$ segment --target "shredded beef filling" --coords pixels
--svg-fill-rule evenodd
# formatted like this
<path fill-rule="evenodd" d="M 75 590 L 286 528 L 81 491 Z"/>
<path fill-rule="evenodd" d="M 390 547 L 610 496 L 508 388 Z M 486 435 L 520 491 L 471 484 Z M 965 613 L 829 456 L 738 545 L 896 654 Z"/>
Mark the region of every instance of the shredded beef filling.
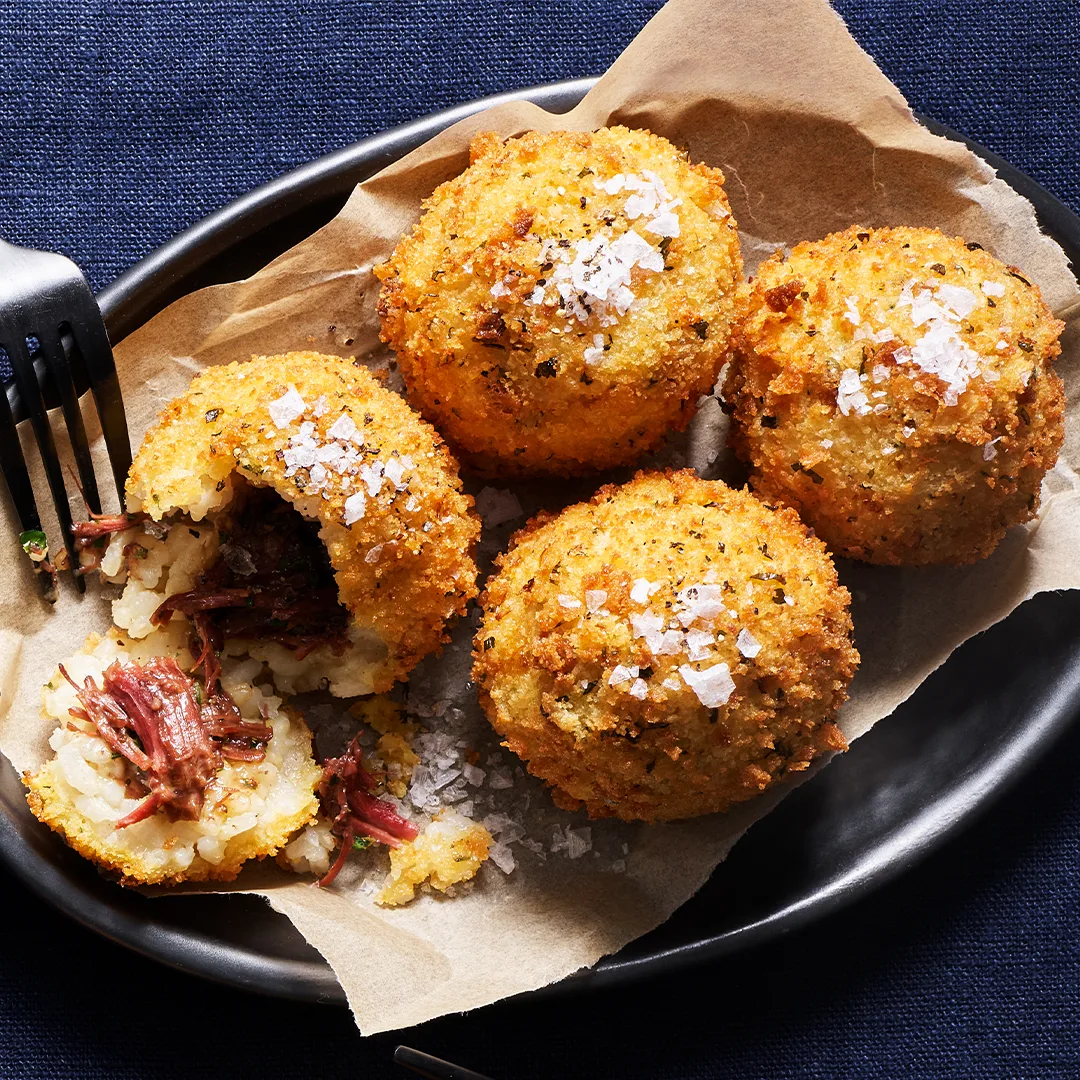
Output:
<path fill-rule="evenodd" d="M 218 525 L 221 543 L 219 559 L 201 576 L 195 589 L 169 597 L 155 612 L 152 622 L 163 625 L 177 610 L 192 620 L 201 646 L 198 664 L 203 666 L 206 685 L 213 689 L 220 669 L 217 658 L 226 638 L 275 641 L 293 650 L 301 660 L 320 644 L 327 644 L 339 654 L 346 645 L 347 613 L 337 600 L 337 590 L 329 557 L 317 533 L 317 528 L 272 492 L 256 488 L 249 493 L 239 513 Z"/>
<path fill-rule="evenodd" d="M 84 553 L 89 557 L 81 561 L 81 565 L 75 568 L 75 573 L 83 575 L 99 568 L 110 536 L 115 533 L 124 531 L 140 524 L 144 524 L 150 520 L 146 514 L 96 514 L 89 510 L 91 520 L 75 523 L 72 527 L 76 549 L 82 557 Z M 141 546 L 133 542 L 123 549 L 125 556 L 136 555 Z"/>
<path fill-rule="evenodd" d="M 419 829 L 411 822 L 400 816 L 390 803 L 374 795 L 376 780 L 363 768 L 361 748 L 355 738 L 342 756 L 325 759 L 318 791 L 323 812 L 333 823 L 332 830 L 342 840 L 335 862 L 318 884 L 326 887 L 334 881 L 358 838 L 366 837 L 391 847 L 398 847 L 402 841 L 413 841 L 419 834 Z"/>
<path fill-rule="evenodd" d="M 162 810 L 170 820 L 196 820 L 201 814 L 206 787 L 224 761 L 260 761 L 265 755 L 264 747 L 273 732 L 267 724 L 244 720 L 232 698 L 220 689 L 203 702 L 201 688 L 170 658 L 154 658 L 144 664 L 114 662 L 104 673 L 101 688 L 90 675 L 79 688 L 61 666 L 61 672 L 76 690 L 81 709 L 70 710 L 74 717 L 91 722 L 112 751 L 126 759 L 131 768 L 129 791 L 132 796 L 148 795 L 137 808 L 117 822 L 117 828 L 125 828 Z"/>

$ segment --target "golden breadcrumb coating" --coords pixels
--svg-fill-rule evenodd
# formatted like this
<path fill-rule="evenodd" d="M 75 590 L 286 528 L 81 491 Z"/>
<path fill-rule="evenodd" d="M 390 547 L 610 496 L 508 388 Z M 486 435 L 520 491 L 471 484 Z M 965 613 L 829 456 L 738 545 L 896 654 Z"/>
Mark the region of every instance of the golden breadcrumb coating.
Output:
<path fill-rule="evenodd" d="M 395 349 L 412 400 L 475 469 L 487 475 L 574 474 L 632 462 L 689 422 L 699 397 L 711 389 L 726 355 L 742 268 L 737 231 L 718 169 L 688 162 L 685 152 L 648 131 L 614 127 L 591 132 L 530 133 L 503 141 L 491 132 L 474 138 L 470 166 L 462 175 L 440 186 L 424 204 L 425 215 L 376 274 L 384 282 L 379 304 L 383 339 Z"/>
<path fill-rule="evenodd" d="M 388 791 L 397 798 L 404 799 L 414 770 L 421 760 L 412 748 L 412 741 L 420 729 L 418 724 L 403 718 L 401 705 L 383 694 L 360 699 L 350 706 L 349 713 L 379 734 L 375 748 L 375 755 L 385 765 L 386 771 L 383 780 Z"/>
<path fill-rule="evenodd" d="M 772 510 L 750 494 L 686 471 L 639 473 L 628 485 L 603 487 L 590 502 L 571 506 L 556 516 L 541 514 L 516 535 L 481 600 L 485 615 L 475 640 L 474 676 L 487 717 L 534 774 L 553 784 L 555 803 L 570 810 L 584 805 L 591 816 L 657 821 L 720 811 L 756 795 L 826 751 L 846 749 L 842 735 L 832 722 L 857 666 L 847 590 L 839 585 L 829 554 L 789 509 Z"/>
<path fill-rule="evenodd" d="M 416 888 L 425 883 L 444 894 L 453 886 L 472 879 L 488 856 L 492 838 L 485 827 L 458 815 L 448 814 L 430 822 L 416 839 L 389 851 L 391 867 L 386 883 L 375 899 L 382 906 L 400 906 L 414 899 Z"/>
<path fill-rule="evenodd" d="M 57 753 L 34 773 L 23 774 L 29 806 L 37 818 L 61 835 L 69 846 L 126 885 L 176 884 L 184 881 L 233 880 L 246 861 L 274 855 L 296 831 L 316 819 L 318 800 L 314 790 L 323 772 L 312 757 L 311 734 L 300 715 L 283 706 L 279 698 L 250 684 L 250 679 L 263 670 L 258 661 L 225 662 L 221 681 L 247 720 L 263 719 L 273 730 L 263 761 L 247 763 L 227 761 L 209 783 L 199 820 L 170 821 L 162 811 L 120 830 L 114 824 L 138 805 L 140 798 L 127 797 L 125 763 L 114 755 L 91 723 L 73 718 L 67 710 L 79 707 L 75 692 L 58 670 L 43 690 L 43 715 L 60 723 L 49 743 Z M 142 663 L 155 656 L 170 656 L 186 669 L 194 663 L 183 630 L 175 625 L 139 641 L 112 629 L 104 639 L 93 633 L 79 652 L 64 663 L 66 671 L 80 686 L 88 674 L 101 686 L 101 674 L 113 661 Z"/>
<path fill-rule="evenodd" d="M 1063 324 L 1053 318 L 1035 285 L 977 245 L 924 228 L 852 229 L 797 246 L 786 259 L 779 252 L 760 267 L 723 392 L 733 416 L 731 444 L 752 467 L 751 484 L 763 497 L 793 506 L 836 554 L 886 565 L 965 564 L 990 555 L 1008 528 L 1036 516 L 1042 479 L 1054 464 L 1063 441 L 1064 392 L 1053 365 Z"/>
<path fill-rule="evenodd" d="M 127 487 L 128 509 L 146 511 L 156 520 L 179 510 L 198 520 L 227 506 L 237 478 L 274 490 L 306 518 L 317 523 L 335 573 L 340 603 L 350 612 L 350 629 L 373 629 L 385 647 L 368 690 L 385 691 L 445 639 L 447 622 L 462 613 L 476 592 L 473 550 L 481 528 L 470 497 L 462 493 L 456 463 L 435 431 L 356 361 L 313 353 L 293 353 L 211 368 L 196 376 L 189 389 L 164 410 L 134 459 Z"/>

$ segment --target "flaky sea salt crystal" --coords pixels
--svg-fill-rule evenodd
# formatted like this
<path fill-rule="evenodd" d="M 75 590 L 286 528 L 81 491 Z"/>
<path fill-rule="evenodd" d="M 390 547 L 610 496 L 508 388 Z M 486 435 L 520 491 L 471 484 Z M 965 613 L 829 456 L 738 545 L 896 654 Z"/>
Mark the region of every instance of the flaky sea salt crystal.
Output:
<path fill-rule="evenodd" d="M 359 468 L 359 475 L 361 480 L 366 486 L 370 497 L 378 496 L 383 484 L 384 465 L 380 460 L 370 463 L 366 463 Z"/>
<path fill-rule="evenodd" d="M 567 854 L 569 859 L 573 860 L 579 858 L 592 849 L 592 832 L 590 826 L 584 826 L 576 829 L 567 827 Z"/>
<path fill-rule="evenodd" d="M 685 606 L 685 613 L 690 617 L 690 621 L 697 619 L 709 620 L 716 617 L 724 610 L 723 591 L 720 585 L 699 584 L 690 586 L 678 592 L 677 599 Z M 683 625 L 690 625 L 684 619 Z"/>
<path fill-rule="evenodd" d="M 633 613 L 630 617 L 630 622 L 633 638 L 647 637 L 650 633 L 655 633 L 661 631 L 664 621 L 663 616 L 648 611 L 640 613 Z"/>
<path fill-rule="evenodd" d="M 476 508 L 487 527 L 494 527 L 522 516 L 523 510 L 517 497 L 513 492 L 488 486 L 481 489 L 475 498 Z"/>
<path fill-rule="evenodd" d="M 949 317 L 949 313 L 934 300 L 932 291 L 925 288 L 915 292 L 919 284 L 915 279 L 911 279 L 904 285 L 896 306 L 910 308 L 909 316 L 914 326 L 918 327 L 929 321 L 941 319 Z"/>
<path fill-rule="evenodd" d="M 685 641 L 690 661 L 697 661 L 707 659 L 711 653 L 711 647 L 715 642 L 714 634 L 701 630 L 690 630 L 685 637 Z"/>
<path fill-rule="evenodd" d="M 845 369 L 841 376 L 837 393 L 837 406 L 842 415 L 847 416 L 853 411 L 858 415 L 867 415 L 870 411 L 867 396 L 863 389 L 858 373 L 853 369 Z"/>
<path fill-rule="evenodd" d="M 385 464 L 383 472 L 386 479 L 392 483 L 397 491 L 402 491 L 408 486 L 404 478 L 406 473 L 411 471 L 414 467 L 414 463 L 411 457 L 406 454 L 399 457 L 393 455 Z"/>
<path fill-rule="evenodd" d="M 466 781 L 472 786 L 477 787 L 482 786 L 487 774 L 484 770 L 472 764 L 466 763 L 463 767 L 463 775 Z"/>
<path fill-rule="evenodd" d="M 333 439 L 344 441 L 350 441 L 358 432 L 357 426 L 349 413 L 343 412 L 331 426 L 327 431 L 327 437 Z"/>
<path fill-rule="evenodd" d="M 682 688 L 682 684 L 678 678 L 673 676 L 669 676 L 663 680 L 661 685 L 665 688 L 670 690 L 677 691 Z"/>
<path fill-rule="evenodd" d="M 586 324 L 595 317 L 601 325 L 612 325 L 618 315 L 625 314 L 635 297 L 629 288 L 633 268 L 638 265 L 642 270 L 662 271 L 664 263 L 662 254 L 631 228 L 614 240 L 606 233 L 582 239 L 570 248 L 562 248 L 551 241 L 545 241 L 541 249 L 541 264 L 551 261 L 558 262 L 549 276 L 557 291 L 567 317 Z"/>
<path fill-rule="evenodd" d="M 325 395 L 320 395 L 312 405 L 311 410 L 312 415 L 318 418 L 322 417 L 328 411 L 328 403 Z"/>
<path fill-rule="evenodd" d="M 609 686 L 615 686 L 636 678 L 639 674 L 639 669 L 635 666 L 625 666 L 619 663 L 613 670 L 611 675 L 608 680 Z"/>
<path fill-rule="evenodd" d="M 999 442 L 1001 437 L 998 437 L 991 440 L 983 446 L 982 456 L 984 461 L 990 461 L 995 459 L 997 455 L 997 448 L 996 444 Z"/>
<path fill-rule="evenodd" d="M 603 358 L 604 346 L 604 338 L 602 334 L 593 335 L 592 346 L 585 348 L 583 356 L 584 362 L 588 365 L 594 364 L 598 362 Z"/>
<path fill-rule="evenodd" d="M 667 211 L 658 214 L 645 224 L 645 230 L 660 236 L 668 238 L 677 238 L 680 234 L 680 226 L 678 216 L 673 212 Z"/>
<path fill-rule="evenodd" d="M 494 790 L 501 790 L 513 787 L 513 777 L 511 769 L 507 766 L 503 765 L 497 765 L 492 769 L 488 784 Z"/>
<path fill-rule="evenodd" d="M 365 555 L 364 559 L 365 563 L 372 564 L 377 563 L 381 557 L 384 548 L 384 544 L 376 544 L 369 549 Z"/>
<path fill-rule="evenodd" d="M 315 464 L 317 460 L 317 452 L 315 446 L 312 442 L 299 442 L 295 444 L 291 443 L 283 452 L 282 458 L 287 466 L 294 466 L 302 468 L 307 468 Z"/>
<path fill-rule="evenodd" d="M 971 380 L 980 373 L 978 354 L 959 337 L 957 321 L 973 311 L 978 302 L 974 293 L 964 287 L 941 284 L 933 294 L 928 288 L 915 293 L 917 282 L 912 280 L 905 284 L 897 306 L 910 308 L 910 318 L 915 326 L 929 324 L 922 337 L 903 356 L 898 349 L 893 355 L 896 362 L 910 362 L 941 379 L 946 385 L 944 401 L 947 406 L 955 406 Z"/>
<path fill-rule="evenodd" d="M 496 842 L 489 847 L 489 860 L 505 874 L 510 875 L 516 868 L 516 861 L 510 848 L 506 843 Z"/>
<path fill-rule="evenodd" d="M 565 594 L 559 594 L 557 598 L 559 605 L 565 609 L 572 610 L 579 609 L 582 605 L 581 601 L 572 596 Z"/>
<path fill-rule="evenodd" d="M 862 320 L 858 310 L 858 297 L 847 297 L 845 301 L 846 309 L 843 317 L 858 328 Z"/>
<path fill-rule="evenodd" d="M 598 613 L 603 607 L 608 595 L 607 590 L 586 590 L 585 597 L 586 611 L 592 614 Z"/>
<path fill-rule="evenodd" d="M 346 455 L 346 449 L 338 443 L 327 443 L 317 447 L 315 453 L 316 459 L 320 462 L 326 464 L 332 464 Z"/>
<path fill-rule="evenodd" d="M 346 526 L 350 526 L 364 517 L 366 509 L 366 498 L 363 492 L 357 492 L 348 497 L 344 504 L 344 521 Z"/>
<path fill-rule="evenodd" d="M 647 683 L 642 678 L 637 678 L 629 689 L 628 693 L 633 697 L 639 700 L 644 700 L 647 696 L 648 690 Z"/>
<path fill-rule="evenodd" d="M 998 298 L 1004 295 L 1006 291 L 1005 287 L 1001 282 L 986 281 L 981 282 L 981 291 L 986 295 L 993 297 Z"/>
<path fill-rule="evenodd" d="M 662 254 L 634 230 L 630 229 L 615 240 L 610 247 L 610 255 L 624 265 L 630 267 L 636 264 L 643 269 L 658 272 L 663 270 L 664 262 Z M 629 285 L 629 278 L 623 283 Z"/>
<path fill-rule="evenodd" d="M 971 379 L 979 373 L 979 355 L 961 339 L 952 324 L 936 319 L 927 331 L 912 348 L 912 362 L 926 372 L 937 375 L 946 385 L 945 404 L 949 406 L 957 405 L 960 394 L 966 389 Z"/>
<path fill-rule="evenodd" d="M 644 605 L 649 599 L 662 586 L 658 583 L 650 583 L 647 579 L 639 578 L 634 581 L 630 594 L 630 599 L 635 603 Z"/>
<path fill-rule="evenodd" d="M 740 630 L 736 640 L 736 646 L 741 655 L 746 658 L 751 659 L 757 656 L 761 649 L 761 645 L 754 637 L 749 630 L 744 628 Z"/>
<path fill-rule="evenodd" d="M 277 429 L 284 429 L 303 414 L 306 408 L 306 404 L 294 386 L 290 384 L 286 393 L 282 396 L 269 404 L 268 409 L 272 421 Z"/>
<path fill-rule="evenodd" d="M 727 662 L 721 662 L 699 672 L 689 665 L 682 665 L 678 672 L 694 692 L 701 704 L 707 708 L 715 708 L 727 703 L 735 688 Z"/>
<path fill-rule="evenodd" d="M 977 298 L 972 291 L 964 287 L 945 283 L 937 287 L 936 294 L 938 299 L 959 318 L 966 318 L 975 308 L 978 304 Z"/>
<path fill-rule="evenodd" d="M 609 195 L 616 195 L 621 191 L 625 182 L 625 175 L 620 173 L 612 177 L 605 181 L 598 178 L 594 179 L 594 185 L 598 191 L 602 191 Z"/>

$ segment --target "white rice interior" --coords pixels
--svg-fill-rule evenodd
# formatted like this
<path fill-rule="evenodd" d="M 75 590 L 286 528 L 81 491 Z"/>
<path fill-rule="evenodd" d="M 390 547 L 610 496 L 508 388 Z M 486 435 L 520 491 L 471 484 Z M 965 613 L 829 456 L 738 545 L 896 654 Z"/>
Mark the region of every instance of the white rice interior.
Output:
<path fill-rule="evenodd" d="M 320 817 L 318 821 L 305 827 L 282 850 L 289 869 L 296 873 L 312 873 L 321 877 L 326 874 L 331 865 L 331 860 L 340 841 L 332 832 L 331 822 L 326 817 Z"/>
<path fill-rule="evenodd" d="M 109 582 L 126 583 L 122 595 L 113 602 L 113 622 L 136 638 L 144 638 L 154 630 L 150 620 L 154 612 L 168 597 L 194 588 L 197 577 L 216 560 L 219 548 L 218 531 L 212 520 L 190 525 L 177 522 L 169 526 L 167 535 L 160 540 L 140 525 L 113 535 L 102 557 L 101 572 Z M 359 626 L 350 618 L 347 647 L 338 655 L 326 644 L 318 646 L 300 661 L 292 650 L 275 642 L 226 641 L 224 654 L 235 657 L 246 655 L 265 662 L 273 674 L 276 687 L 287 694 L 326 689 L 340 697 L 363 696 L 374 692 L 374 677 L 385 662 L 389 650 L 379 634 L 372 629 Z M 124 556 L 124 549 L 133 544 L 147 553 L 143 557 Z M 172 623 L 188 625 L 182 615 L 174 614 Z"/>
<path fill-rule="evenodd" d="M 245 718 L 256 720 L 263 716 L 273 731 L 264 760 L 256 763 L 225 763 L 208 786 L 202 814 L 198 820 L 170 822 L 162 812 L 119 831 L 115 823 L 138 806 L 141 800 L 125 794 L 125 764 L 87 724 L 73 724 L 86 731 L 71 731 L 69 709 L 78 707 L 75 690 L 58 674 L 44 690 L 44 712 L 59 723 L 49 742 L 57 756 L 42 769 L 50 771 L 53 794 L 72 807 L 97 837 L 96 847 L 103 853 L 138 860 L 149 874 L 184 874 L 200 860 L 215 867 L 276 849 L 283 821 L 301 824 L 318 809 L 313 787 L 320 773 L 311 756 L 309 735 L 304 724 L 280 710 L 281 699 L 265 688 L 251 684 L 264 671 L 258 660 L 224 661 L 221 682 Z M 72 679 L 80 685 L 91 675 L 101 684 L 102 673 L 114 660 L 143 662 L 153 656 L 172 656 L 183 666 L 190 666 L 186 629 L 176 624 L 137 639 L 105 637 L 90 651 L 73 655 L 64 665 Z"/>

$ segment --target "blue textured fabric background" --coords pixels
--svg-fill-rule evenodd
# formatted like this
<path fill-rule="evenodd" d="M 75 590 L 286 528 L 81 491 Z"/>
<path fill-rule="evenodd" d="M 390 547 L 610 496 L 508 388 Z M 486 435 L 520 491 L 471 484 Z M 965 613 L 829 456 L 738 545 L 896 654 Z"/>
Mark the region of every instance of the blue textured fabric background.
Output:
<path fill-rule="evenodd" d="M 602 71 L 660 5 L 646 0 L 520 0 L 516 3 L 324 0 L 251 4 L 245 0 L 0 0 L 0 236 L 73 256 L 99 287 L 170 236 L 247 189 L 313 157 L 434 109 L 500 90 Z M 761 1078 L 1038 1078 L 1080 1076 L 1080 799 L 1080 728 L 1055 747 L 1037 769 L 959 839 L 899 880 L 848 911 L 772 945 L 681 976 L 584 996 L 508 1003 L 408 1032 L 407 1041 L 501 1078 Z M 389 1078 L 393 1036 L 361 1040 L 344 1012 L 264 1000 L 190 979 L 115 948 L 42 906 L 0 869 L 7 931 L 0 946 L 0 1077 L 112 1079 L 208 1077 Z M 854 33 L 919 110 L 983 142 L 1080 211 L 1080 8 L 1076 0 L 1030 0 L 1026 3 L 842 0 L 838 5 Z"/>

